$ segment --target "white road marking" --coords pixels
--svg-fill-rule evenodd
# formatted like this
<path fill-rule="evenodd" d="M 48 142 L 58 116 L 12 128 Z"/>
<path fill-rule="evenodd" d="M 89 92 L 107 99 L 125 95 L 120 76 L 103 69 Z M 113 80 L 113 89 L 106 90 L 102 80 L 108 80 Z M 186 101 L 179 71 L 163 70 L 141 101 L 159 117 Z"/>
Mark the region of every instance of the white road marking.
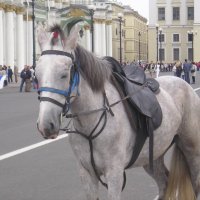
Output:
<path fill-rule="evenodd" d="M 18 155 L 31 150 L 39 147 L 50 143 L 55 142 L 68 136 L 68 134 L 64 134 L 59 136 L 55 139 L 53 139 L 45 140 L 41 142 L 25 147 L 11 152 L 1 155 L 0 156 L 0 161 L 14 156 Z"/>
<path fill-rule="evenodd" d="M 200 88 L 198 88 L 194 89 L 195 92 L 199 90 L 200 90 Z"/>
<path fill-rule="evenodd" d="M 64 134 L 59 136 L 55 139 L 53 139 L 45 140 L 41 142 L 25 147 L 11 152 L 1 155 L 0 156 L 0 161 L 15 156 L 26 152 L 39 147 L 50 143 L 55 142 L 68 136 L 68 134 Z M 200 88 L 198 88 L 194 89 L 195 92 L 199 90 L 200 90 Z"/>

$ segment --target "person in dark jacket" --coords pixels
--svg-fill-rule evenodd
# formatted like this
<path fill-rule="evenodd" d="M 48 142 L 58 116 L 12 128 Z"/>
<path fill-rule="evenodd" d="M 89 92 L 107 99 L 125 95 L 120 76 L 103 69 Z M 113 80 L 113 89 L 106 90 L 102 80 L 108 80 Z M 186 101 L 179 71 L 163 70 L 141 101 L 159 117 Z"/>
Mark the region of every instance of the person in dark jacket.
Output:
<path fill-rule="evenodd" d="M 185 59 L 185 61 L 183 65 L 183 69 L 185 77 L 185 81 L 189 83 L 190 85 L 190 75 L 189 74 L 191 70 L 192 66 L 193 65 L 186 60 L 188 59 Z"/>
<path fill-rule="evenodd" d="M 31 76 L 31 72 L 29 68 L 29 66 L 25 65 L 24 69 L 22 70 L 20 74 L 21 80 L 20 88 L 20 92 L 22 92 L 23 87 L 24 83 L 28 82 L 26 83 L 30 82 Z"/>
<path fill-rule="evenodd" d="M 13 72 L 10 66 L 9 65 L 7 71 L 8 79 L 8 83 L 9 83 L 13 82 L 12 78 L 13 74 Z"/>

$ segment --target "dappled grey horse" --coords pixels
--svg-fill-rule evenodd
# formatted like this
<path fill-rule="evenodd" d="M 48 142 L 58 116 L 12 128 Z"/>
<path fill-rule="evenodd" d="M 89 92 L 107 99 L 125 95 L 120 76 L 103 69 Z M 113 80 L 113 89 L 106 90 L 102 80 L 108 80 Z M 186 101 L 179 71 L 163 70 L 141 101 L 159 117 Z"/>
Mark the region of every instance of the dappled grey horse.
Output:
<path fill-rule="evenodd" d="M 77 44 L 79 28 L 74 28 L 71 32 L 69 36 L 65 36 L 63 31 L 57 24 L 47 33 L 41 27 L 38 31 L 38 40 L 41 48 L 42 54 L 37 64 L 36 71 L 36 75 L 39 83 L 40 101 L 40 107 L 37 125 L 40 132 L 45 139 L 53 139 L 57 137 L 61 124 L 60 117 L 64 111 L 68 110 L 72 113 L 74 132 L 79 134 L 70 134 L 69 139 L 79 165 L 81 178 L 86 194 L 86 200 L 95 200 L 99 199 L 98 192 L 98 185 L 101 177 L 103 177 L 107 185 L 107 200 L 121 200 L 121 192 L 124 180 L 124 170 L 131 158 L 136 136 L 136 130 L 133 125 L 135 121 L 130 121 L 125 108 L 125 104 L 121 102 L 117 104 L 110 109 L 109 105 L 114 103 L 122 98 L 113 81 L 111 66 L 108 61 L 100 59 Z M 199 121 L 200 117 L 200 103 L 199 98 L 188 83 L 179 78 L 168 76 L 157 78 L 160 85 L 160 91 L 155 95 L 158 101 L 162 110 L 163 117 L 161 125 L 154 132 L 154 172 L 149 171 L 149 143 L 147 139 L 136 161 L 132 167 L 143 166 L 144 168 L 157 183 L 159 190 L 159 199 L 172 200 L 193 200 L 197 198 L 200 185 L 200 176 L 199 172 L 200 168 L 200 125 Z M 172 164 L 172 170 L 170 174 L 164 164 L 164 155 L 170 146 L 176 135 Z"/>

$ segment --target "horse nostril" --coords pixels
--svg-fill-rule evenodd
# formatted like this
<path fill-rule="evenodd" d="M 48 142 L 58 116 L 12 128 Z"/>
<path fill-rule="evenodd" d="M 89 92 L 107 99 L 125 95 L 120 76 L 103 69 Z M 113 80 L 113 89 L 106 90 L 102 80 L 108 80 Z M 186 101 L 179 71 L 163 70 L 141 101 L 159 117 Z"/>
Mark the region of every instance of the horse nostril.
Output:
<path fill-rule="evenodd" d="M 52 123 L 50 123 L 51 129 L 54 129 L 54 124 Z"/>

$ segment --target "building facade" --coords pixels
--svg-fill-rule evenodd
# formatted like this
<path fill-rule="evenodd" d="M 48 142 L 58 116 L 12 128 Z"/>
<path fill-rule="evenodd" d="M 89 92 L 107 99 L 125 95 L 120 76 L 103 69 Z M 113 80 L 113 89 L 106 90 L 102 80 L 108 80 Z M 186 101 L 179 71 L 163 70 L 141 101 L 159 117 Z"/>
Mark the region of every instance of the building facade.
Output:
<path fill-rule="evenodd" d="M 37 26 L 42 26 L 47 27 L 58 22 L 68 33 L 74 24 L 79 23 L 81 30 L 79 39 L 79 43 L 89 50 L 94 52 L 98 57 L 108 56 L 112 56 L 118 60 L 120 60 L 120 56 L 122 56 L 122 61 L 130 61 L 139 59 L 139 41 L 136 35 L 140 32 L 141 47 L 140 50 L 141 60 L 146 60 L 146 45 L 145 26 L 146 20 L 133 10 L 129 9 L 128 15 L 127 10 L 122 4 L 115 1 L 93 0 L 34 0 L 36 1 L 28 0 L 10 0 L 0 2 L 0 65 L 6 65 L 12 67 L 17 66 L 20 72 L 25 65 L 33 66 L 34 55 L 38 59 L 41 53 L 37 40 Z M 122 23 L 120 27 L 120 24 L 118 13 L 122 13 Z M 32 2 L 34 2 L 34 27 L 33 24 L 33 6 Z M 34 44 L 34 34 L 36 39 Z M 129 20 L 129 14 L 132 16 Z M 134 23 L 130 23 L 132 19 Z"/>
<path fill-rule="evenodd" d="M 148 44 L 147 39 L 147 19 L 143 17 L 136 11 L 127 6 L 124 9 L 124 19 L 125 23 L 124 28 L 124 34 L 125 40 L 124 38 L 125 56 L 125 61 L 130 62 L 134 61 L 141 62 L 146 62 L 148 59 L 147 46 Z"/>
<path fill-rule="evenodd" d="M 197 62 L 200 61 L 200 45 L 198 45 L 200 42 L 200 11 L 199 13 L 200 5 L 200 0 L 150 0 L 149 7 L 149 12 L 150 20 L 149 18 L 148 37 L 149 38 L 148 43 L 148 49 L 149 61 L 157 62 L 172 63 L 178 60 L 183 61 L 186 59 Z"/>

